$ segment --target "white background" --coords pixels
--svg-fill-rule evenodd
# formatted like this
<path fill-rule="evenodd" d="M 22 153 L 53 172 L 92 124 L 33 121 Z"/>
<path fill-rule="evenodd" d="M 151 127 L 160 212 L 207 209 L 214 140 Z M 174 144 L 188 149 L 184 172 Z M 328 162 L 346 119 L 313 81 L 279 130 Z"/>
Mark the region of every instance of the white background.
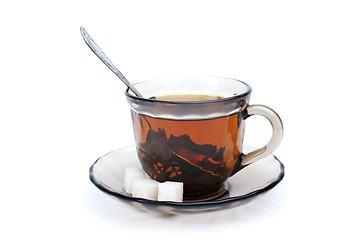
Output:
<path fill-rule="evenodd" d="M 131 236 L 159 239 L 194 237 L 202 239 L 233 237 L 240 239 L 359 239 L 357 222 L 358 216 L 358 137 L 359 25 L 359 5 L 357 1 L 321 1 L 317 0 L 285 1 L 186 1 L 133 0 L 129 1 L 14 1 L 0 2 L 0 162 L 1 195 L 0 200 L 0 239 L 124 239 Z M 161 77 L 191 75 L 205 75 L 237 78 L 250 84 L 253 89 L 251 103 L 265 104 L 276 110 L 283 120 L 285 129 L 283 141 L 274 154 L 286 165 L 286 177 L 276 188 L 261 198 L 244 206 L 227 211 L 203 214 L 168 217 L 141 212 L 111 198 L 96 189 L 88 179 L 88 168 L 98 157 L 110 151 L 134 143 L 129 110 L 123 92 L 126 87 L 93 54 L 83 41 L 79 29 L 82 25 L 130 81 L 135 82 Z M 260 117 L 248 118 L 245 144 L 257 146 L 265 144 L 271 134 L 270 125 Z"/>

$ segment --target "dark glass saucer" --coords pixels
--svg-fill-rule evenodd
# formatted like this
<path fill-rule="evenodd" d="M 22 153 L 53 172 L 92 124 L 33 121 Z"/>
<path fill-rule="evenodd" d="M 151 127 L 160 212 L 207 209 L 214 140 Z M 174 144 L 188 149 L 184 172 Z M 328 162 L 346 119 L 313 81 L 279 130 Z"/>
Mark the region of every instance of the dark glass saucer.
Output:
<path fill-rule="evenodd" d="M 284 178 L 284 166 L 275 156 L 271 155 L 256 162 L 248 166 L 237 173 L 226 181 L 222 190 L 216 199 L 202 199 L 194 201 L 178 202 L 156 201 L 133 197 L 123 190 L 125 168 L 129 166 L 136 167 L 141 167 L 137 156 L 135 146 L 128 146 L 123 148 L 113 151 L 99 158 L 95 162 L 90 168 L 90 180 L 102 191 L 129 205 L 139 209 L 164 214 L 172 214 L 195 213 L 210 211 L 223 210 L 240 206 L 249 202 L 273 188 Z M 250 151 L 252 148 L 248 146 L 244 146 L 244 152 Z"/>

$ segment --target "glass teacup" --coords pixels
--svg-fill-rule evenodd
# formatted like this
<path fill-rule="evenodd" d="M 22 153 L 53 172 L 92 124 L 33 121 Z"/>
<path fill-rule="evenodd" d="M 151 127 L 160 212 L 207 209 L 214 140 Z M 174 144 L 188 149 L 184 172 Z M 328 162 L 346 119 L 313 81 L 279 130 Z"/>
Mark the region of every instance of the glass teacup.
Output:
<path fill-rule="evenodd" d="M 184 182 L 184 200 L 207 199 L 217 197 L 225 191 L 223 184 L 228 178 L 246 166 L 271 154 L 279 146 L 283 132 L 283 127 L 280 117 L 271 109 L 263 105 L 248 105 L 252 87 L 241 81 L 229 78 L 215 77 L 179 77 L 175 78 L 152 80 L 134 84 L 144 98 L 136 97 L 130 90 L 126 90 L 126 96 L 130 106 L 133 123 L 137 153 L 144 171 L 153 179 L 162 182 L 167 181 Z M 272 137 L 265 146 L 247 154 L 242 153 L 242 149 L 245 125 L 245 119 L 253 115 L 260 115 L 266 117 L 271 123 L 273 130 Z"/>

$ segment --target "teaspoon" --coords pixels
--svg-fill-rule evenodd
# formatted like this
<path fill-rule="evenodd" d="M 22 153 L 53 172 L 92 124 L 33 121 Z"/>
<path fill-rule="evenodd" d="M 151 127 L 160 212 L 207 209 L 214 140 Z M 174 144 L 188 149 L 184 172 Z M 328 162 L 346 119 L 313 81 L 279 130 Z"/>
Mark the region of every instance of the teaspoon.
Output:
<path fill-rule="evenodd" d="M 125 83 L 128 88 L 138 97 L 144 98 L 143 97 L 138 91 L 126 78 L 115 66 L 110 60 L 104 53 L 91 37 L 83 27 L 80 27 L 80 31 L 82 35 L 84 40 L 88 46 L 99 59 L 114 73 L 117 77 L 121 79 L 123 83 Z"/>

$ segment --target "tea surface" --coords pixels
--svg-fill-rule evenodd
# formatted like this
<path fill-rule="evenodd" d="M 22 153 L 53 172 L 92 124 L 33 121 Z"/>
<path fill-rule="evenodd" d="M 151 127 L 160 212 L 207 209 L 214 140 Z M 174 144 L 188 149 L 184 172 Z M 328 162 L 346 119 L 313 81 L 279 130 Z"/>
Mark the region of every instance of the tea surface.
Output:
<path fill-rule="evenodd" d="M 156 96 L 149 98 L 152 99 L 167 101 L 205 101 L 212 100 L 223 99 L 223 97 L 219 96 L 200 94 L 176 94 L 174 95 L 170 95 Z"/>

